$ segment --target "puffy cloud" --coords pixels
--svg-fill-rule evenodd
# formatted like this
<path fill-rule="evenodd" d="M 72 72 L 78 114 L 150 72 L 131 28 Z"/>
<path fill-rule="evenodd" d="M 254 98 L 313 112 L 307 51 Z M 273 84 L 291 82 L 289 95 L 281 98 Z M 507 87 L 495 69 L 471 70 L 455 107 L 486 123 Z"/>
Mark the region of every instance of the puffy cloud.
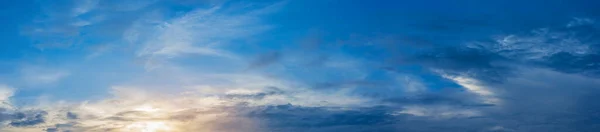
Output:
<path fill-rule="evenodd" d="M 14 88 L 10 87 L 6 85 L 0 85 L 0 99 L 3 103 L 4 102 L 9 100 L 9 97 L 13 96 L 14 92 Z"/>

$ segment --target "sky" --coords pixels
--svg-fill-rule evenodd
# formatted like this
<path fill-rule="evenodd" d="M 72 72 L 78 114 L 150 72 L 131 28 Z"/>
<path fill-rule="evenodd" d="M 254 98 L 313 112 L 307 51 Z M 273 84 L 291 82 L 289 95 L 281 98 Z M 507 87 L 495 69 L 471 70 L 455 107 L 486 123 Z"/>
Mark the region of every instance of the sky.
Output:
<path fill-rule="evenodd" d="M 332 131 L 369 132 L 592 132 L 600 130 L 600 106 L 596 101 L 600 99 L 600 15 L 599 2 L 590 0 L 453 0 L 424 0 L 418 1 L 396 0 L 92 0 L 2 0 L 0 7 L 0 131 L 13 132 L 278 132 L 328 132 Z"/>

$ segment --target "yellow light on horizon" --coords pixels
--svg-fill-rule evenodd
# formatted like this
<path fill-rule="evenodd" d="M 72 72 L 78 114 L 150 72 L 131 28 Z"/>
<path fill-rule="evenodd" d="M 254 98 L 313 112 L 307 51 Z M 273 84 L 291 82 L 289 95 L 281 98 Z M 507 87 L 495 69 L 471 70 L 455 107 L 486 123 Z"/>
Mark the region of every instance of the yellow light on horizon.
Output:
<path fill-rule="evenodd" d="M 128 130 L 128 131 L 137 132 L 170 132 L 174 130 L 166 123 L 161 121 L 142 121 L 140 122 L 136 122 L 131 124 L 126 127 Z"/>

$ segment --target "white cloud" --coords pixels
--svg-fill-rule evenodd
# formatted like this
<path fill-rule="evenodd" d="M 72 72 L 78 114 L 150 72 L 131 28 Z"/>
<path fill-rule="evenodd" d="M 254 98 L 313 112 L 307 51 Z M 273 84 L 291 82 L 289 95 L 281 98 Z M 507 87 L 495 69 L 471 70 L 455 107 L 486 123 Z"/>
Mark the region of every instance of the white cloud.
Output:
<path fill-rule="evenodd" d="M 483 83 L 476 79 L 461 75 L 450 75 L 442 74 L 442 77 L 453 81 L 457 84 L 464 88 L 469 92 L 473 93 L 479 96 L 483 101 L 483 103 L 491 104 L 495 104 L 497 105 L 501 103 L 500 99 L 495 96 L 497 96 L 495 92 L 490 87 L 483 84 Z"/>
<path fill-rule="evenodd" d="M 6 85 L 0 84 L 0 108 L 7 108 L 12 109 L 12 104 L 11 106 L 9 98 L 13 96 L 14 94 L 15 89 Z"/>
<path fill-rule="evenodd" d="M 403 76 L 397 77 L 397 82 L 400 82 L 404 87 L 403 91 L 409 94 L 415 94 L 422 93 L 427 91 L 427 87 L 419 80 L 415 78 L 417 77 L 405 75 Z"/>
<path fill-rule="evenodd" d="M 23 66 L 21 69 L 21 79 L 28 85 L 39 85 L 52 84 L 58 82 L 64 78 L 70 75 L 70 73 L 65 70 L 56 69 L 37 66 Z"/>
<path fill-rule="evenodd" d="M 83 47 L 99 43 L 113 42 L 114 41 L 118 42 L 118 38 L 105 37 L 122 33 L 121 25 L 128 24 L 128 18 L 133 18 L 130 13 L 148 6 L 158 1 L 157 0 L 76 0 L 74 1 L 59 2 L 43 1 L 40 3 L 42 10 L 41 14 L 37 16 L 35 21 L 26 25 L 21 32 L 31 37 L 34 42 L 33 46 L 41 50 L 52 49 L 65 49 L 83 45 Z M 84 34 L 102 33 L 106 36 L 101 36 L 83 35 Z M 106 20 L 112 20 L 107 22 Z"/>
<path fill-rule="evenodd" d="M 594 24 L 595 22 L 594 20 L 589 18 L 585 18 L 575 17 L 572 21 L 567 24 L 567 27 L 573 27 L 585 25 Z"/>
<path fill-rule="evenodd" d="M 459 108 L 454 106 L 449 106 L 437 105 L 435 106 L 406 106 L 402 108 L 404 109 L 394 114 L 407 114 L 415 116 L 424 117 L 430 117 L 434 119 L 440 119 L 459 118 L 464 118 L 480 116 L 483 114 L 481 112 L 476 110 L 470 109 Z"/>
<path fill-rule="evenodd" d="M 80 1 L 76 1 L 76 3 L 74 7 L 72 12 L 72 16 L 76 17 L 80 15 L 84 14 L 93 10 L 94 10 L 100 1 L 98 0 L 78 0 Z"/>
<path fill-rule="evenodd" d="M 257 73 L 209 73 L 201 71 L 195 71 L 187 69 L 181 69 L 177 70 L 169 70 L 167 74 L 157 75 L 157 78 L 148 78 L 137 83 L 128 85 L 135 87 L 142 87 L 146 90 L 155 90 L 160 91 L 167 90 L 171 92 L 182 92 L 202 96 L 209 96 L 214 97 L 225 96 L 229 97 L 236 96 L 240 96 L 249 97 L 257 95 L 259 99 L 248 101 L 245 97 L 238 101 L 245 101 L 250 105 L 282 105 L 290 103 L 301 106 L 314 107 L 323 105 L 328 106 L 338 106 L 342 107 L 349 106 L 360 106 L 367 105 L 368 100 L 359 96 L 353 96 L 350 91 L 346 91 L 342 90 L 333 92 L 324 92 L 313 89 L 305 85 L 300 82 L 296 82 L 292 80 L 284 80 L 271 77 Z M 143 84 L 151 80 L 163 80 L 162 84 L 168 84 L 160 86 L 152 84 Z M 233 104 L 240 103 L 234 101 Z M 174 80 L 165 80 L 169 78 Z M 167 89 L 164 87 L 170 87 Z"/>
<path fill-rule="evenodd" d="M 506 127 L 498 126 L 493 126 L 495 127 L 491 127 L 489 130 L 489 131 L 496 132 L 500 131 L 501 132 L 511 132 L 515 130 L 504 128 Z"/>
<path fill-rule="evenodd" d="M 12 96 L 14 93 L 14 88 L 10 87 L 6 85 L 1 85 L 0 83 L 0 101 L 8 101 L 8 98 Z"/>
<path fill-rule="evenodd" d="M 471 43 L 469 46 L 473 48 L 483 48 L 490 51 L 509 58 L 518 59 L 528 61 L 536 61 L 560 52 L 565 52 L 577 55 L 587 54 L 591 52 L 590 44 L 583 42 L 576 36 L 569 32 L 564 32 L 554 31 L 548 28 L 542 28 L 540 29 L 534 30 L 527 34 L 511 34 L 495 38 L 496 43 Z"/>
<path fill-rule="evenodd" d="M 217 6 L 207 9 L 199 9 L 189 12 L 184 15 L 180 16 L 159 24 L 154 24 L 142 26 L 144 21 L 140 21 L 130 28 L 124 37 L 124 39 L 130 42 L 141 42 L 142 48 L 137 52 L 137 56 L 146 58 L 150 61 L 163 61 L 167 59 L 187 55 L 201 55 L 228 58 L 234 58 L 236 56 L 218 47 L 227 45 L 230 41 L 245 38 L 260 33 L 269 27 L 261 22 L 257 15 L 252 13 L 242 14 L 227 14 L 226 10 L 219 6 Z M 152 32 L 152 34 L 143 33 L 148 31 Z M 154 27 L 151 29 L 144 29 L 148 27 Z"/>
<path fill-rule="evenodd" d="M 87 49 L 92 53 L 89 53 L 86 57 L 86 59 L 89 59 L 97 57 L 107 53 L 114 49 L 115 46 L 112 44 L 101 44 L 93 46 L 92 46 Z"/>

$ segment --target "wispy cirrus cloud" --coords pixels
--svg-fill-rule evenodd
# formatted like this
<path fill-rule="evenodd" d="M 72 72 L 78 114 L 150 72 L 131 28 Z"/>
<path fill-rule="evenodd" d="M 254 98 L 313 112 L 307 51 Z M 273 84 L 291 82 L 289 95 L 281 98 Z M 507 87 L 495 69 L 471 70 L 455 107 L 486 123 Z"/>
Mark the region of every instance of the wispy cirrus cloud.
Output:
<path fill-rule="evenodd" d="M 576 18 L 572 18 L 574 19 L 566 25 L 569 28 L 578 26 L 587 25 L 593 24 L 596 22 L 592 19 L 590 18 L 586 18 L 574 17 Z"/>
<path fill-rule="evenodd" d="M 147 58 L 146 67 L 152 69 L 152 64 L 171 58 L 186 55 L 200 55 L 220 57 L 224 59 L 229 59 L 236 58 L 237 55 L 233 54 L 222 48 L 223 46 L 234 45 L 230 42 L 240 39 L 247 38 L 260 33 L 271 27 L 262 22 L 258 17 L 266 10 L 273 7 L 267 7 L 247 10 L 248 13 L 236 14 L 228 14 L 233 10 L 226 7 L 215 6 L 207 9 L 196 9 L 180 16 L 166 21 L 162 23 L 153 23 L 150 25 L 143 25 L 143 23 L 138 22 L 126 32 L 124 38 L 131 43 L 141 45 L 141 49 L 137 51 L 137 57 Z M 144 33 L 150 31 L 150 34 Z"/>
<path fill-rule="evenodd" d="M 25 85 L 45 85 L 52 84 L 56 83 L 69 76 L 71 74 L 66 70 L 51 68 L 36 66 L 23 66 L 20 73 L 21 77 L 21 80 L 23 80 Z"/>

